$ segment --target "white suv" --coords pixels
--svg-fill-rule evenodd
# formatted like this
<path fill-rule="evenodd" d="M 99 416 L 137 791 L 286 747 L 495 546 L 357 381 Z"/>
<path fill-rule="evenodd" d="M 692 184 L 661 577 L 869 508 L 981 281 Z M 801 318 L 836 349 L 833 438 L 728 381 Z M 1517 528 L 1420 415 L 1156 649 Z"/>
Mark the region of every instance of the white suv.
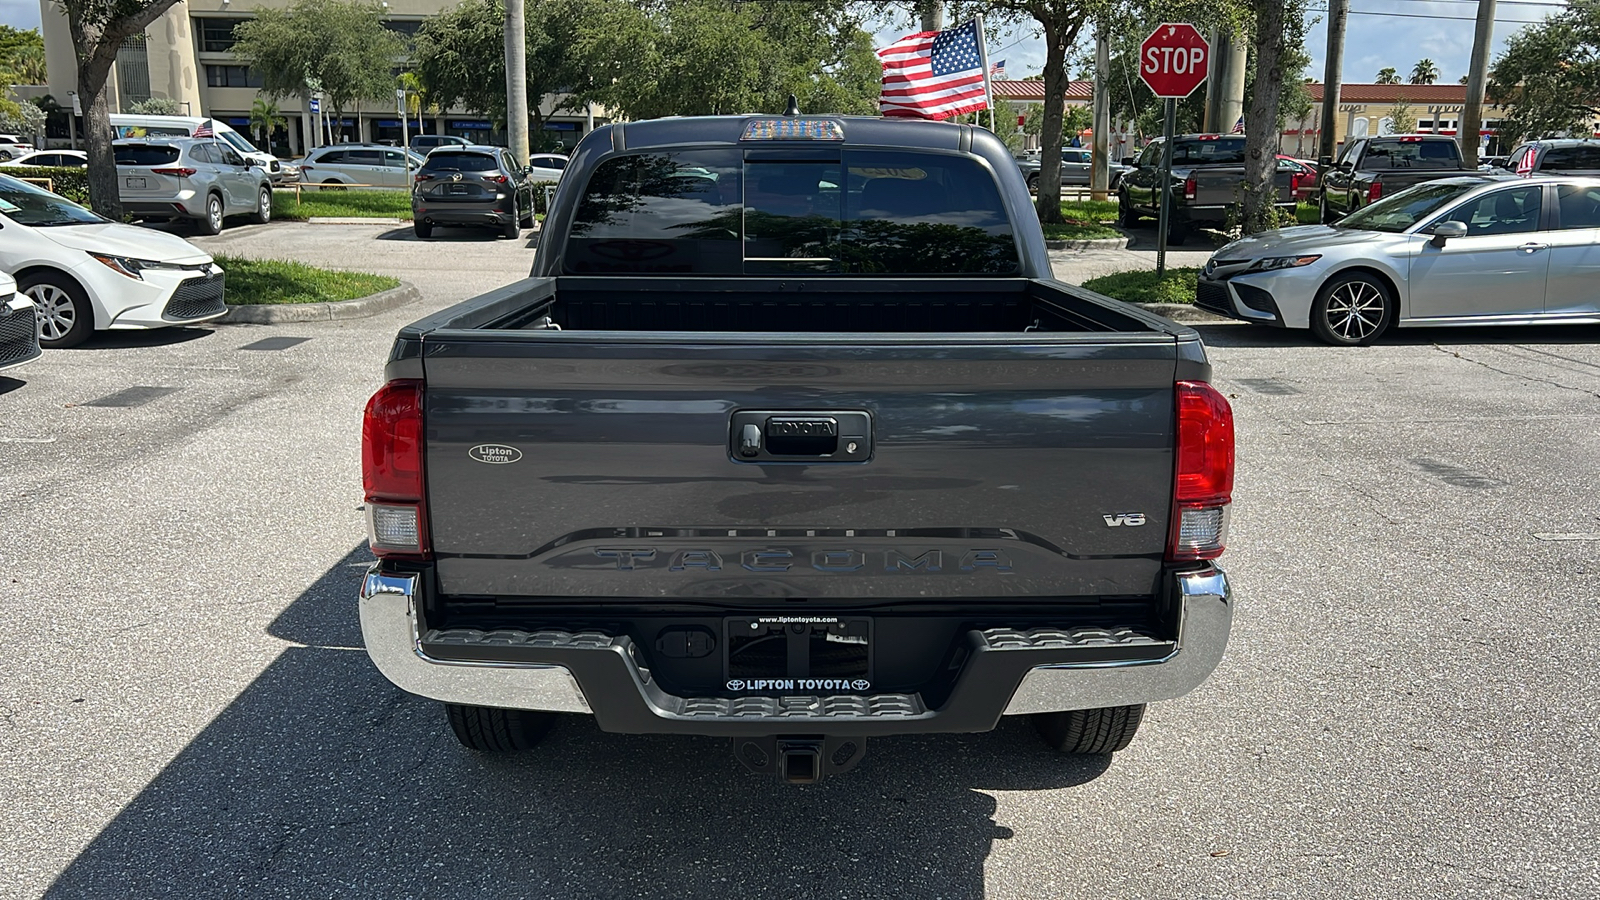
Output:
<path fill-rule="evenodd" d="M 35 146 L 16 135 L 0 134 L 0 160 L 9 160 L 35 151 Z"/>

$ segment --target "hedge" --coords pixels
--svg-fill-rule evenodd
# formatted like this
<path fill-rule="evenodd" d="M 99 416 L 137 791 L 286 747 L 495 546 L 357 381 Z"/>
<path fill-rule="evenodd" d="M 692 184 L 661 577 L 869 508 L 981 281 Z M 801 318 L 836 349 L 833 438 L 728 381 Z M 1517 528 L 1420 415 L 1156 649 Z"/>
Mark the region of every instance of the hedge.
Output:
<path fill-rule="evenodd" d="M 53 192 L 70 200 L 85 206 L 89 206 L 89 196 L 87 170 L 83 168 L 69 167 L 30 167 L 0 167 L 0 173 L 21 179 L 50 179 L 52 183 L 50 188 Z"/>

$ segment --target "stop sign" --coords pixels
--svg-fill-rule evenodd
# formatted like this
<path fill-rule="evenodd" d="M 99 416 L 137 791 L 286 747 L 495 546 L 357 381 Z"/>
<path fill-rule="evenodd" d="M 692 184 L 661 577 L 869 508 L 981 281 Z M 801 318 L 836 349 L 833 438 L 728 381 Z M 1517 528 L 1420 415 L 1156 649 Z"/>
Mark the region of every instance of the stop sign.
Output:
<path fill-rule="evenodd" d="M 1140 77 L 1158 98 L 1183 98 L 1188 96 L 1207 79 L 1210 48 L 1203 36 L 1194 26 L 1186 23 L 1163 23 L 1142 42 L 1140 49 Z"/>

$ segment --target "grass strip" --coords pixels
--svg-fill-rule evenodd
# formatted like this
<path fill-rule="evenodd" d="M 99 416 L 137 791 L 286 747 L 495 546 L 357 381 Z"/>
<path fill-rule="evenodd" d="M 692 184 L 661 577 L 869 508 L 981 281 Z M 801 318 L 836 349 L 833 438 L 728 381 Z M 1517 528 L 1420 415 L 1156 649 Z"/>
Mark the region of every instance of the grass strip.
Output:
<path fill-rule="evenodd" d="M 319 188 L 300 192 L 298 199 L 294 190 L 275 190 L 273 194 L 273 217 L 280 220 L 305 221 L 313 217 L 397 218 L 409 221 L 412 217 L 410 196 L 408 192 L 399 190 L 331 190 Z"/>
<path fill-rule="evenodd" d="M 226 272 L 225 301 L 230 305 L 256 305 L 337 302 L 362 297 L 400 286 L 399 279 L 388 276 L 357 272 L 323 269 L 301 263 L 284 260 L 261 260 L 219 255 L 213 258 Z"/>
<path fill-rule="evenodd" d="M 1121 233 L 1111 226 L 1117 216 L 1117 206 L 1116 202 L 1094 201 L 1067 201 L 1060 204 L 1062 215 L 1067 220 L 1064 224 L 1042 223 L 1045 238 L 1051 240 L 1084 240 L 1122 237 Z"/>
<path fill-rule="evenodd" d="M 1198 268 L 1167 268 L 1163 278 L 1158 280 L 1154 270 L 1140 270 L 1115 273 L 1088 280 L 1082 286 L 1088 289 L 1126 302 L 1143 303 L 1194 303 Z"/>

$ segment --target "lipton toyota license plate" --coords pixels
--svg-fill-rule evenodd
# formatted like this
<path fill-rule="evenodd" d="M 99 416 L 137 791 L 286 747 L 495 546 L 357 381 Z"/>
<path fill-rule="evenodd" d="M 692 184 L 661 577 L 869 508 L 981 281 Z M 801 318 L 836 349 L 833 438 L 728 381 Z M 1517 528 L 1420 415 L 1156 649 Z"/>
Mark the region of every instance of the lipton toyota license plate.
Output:
<path fill-rule="evenodd" d="M 125 177 L 124 183 L 127 188 L 134 189 L 145 189 L 147 185 L 147 179 L 144 177 Z"/>

